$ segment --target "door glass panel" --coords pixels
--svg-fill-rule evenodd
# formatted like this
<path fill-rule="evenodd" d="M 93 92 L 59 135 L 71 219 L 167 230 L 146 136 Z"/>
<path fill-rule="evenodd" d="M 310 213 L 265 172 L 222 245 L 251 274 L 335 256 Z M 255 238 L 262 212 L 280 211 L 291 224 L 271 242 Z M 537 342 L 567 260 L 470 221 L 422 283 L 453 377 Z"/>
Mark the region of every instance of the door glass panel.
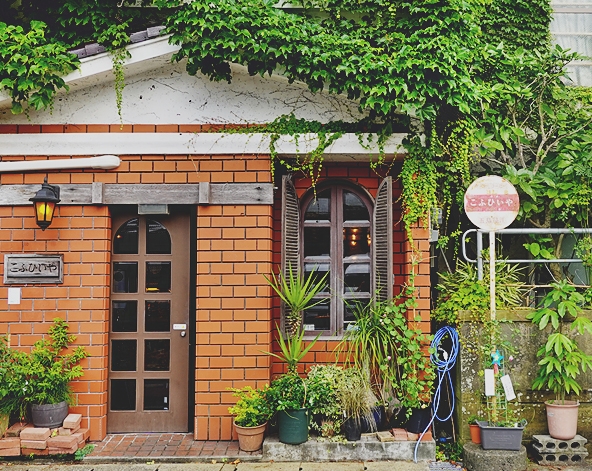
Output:
<path fill-rule="evenodd" d="M 138 264 L 135 262 L 115 262 L 113 268 L 113 293 L 137 293 L 138 289 Z"/>
<path fill-rule="evenodd" d="M 347 257 L 355 255 L 370 255 L 370 244 L 369 227 L 347 227 L 343 229 L 343 249 L 344 257 Z"/>
<path fill-rule="evenodd" d="M 139 220 L 136 218 L 128 221 L 119 228 L 114 238 L 113 251 L 116 254 L 138 254 L 138 224 Z"/>
<path fill-rule="evenodd" d="M 171 239 L 168 231 L 162 224 L 157 221 L 151 220 L 147 220 L 146 247 L 146 254 L 171 254 Z"/>
<path fill-rule="evenodd" d="M 370 293 L 370 264 L 344 264 L 344 293 Z"/>
<path fill-rule="evenodd" d="M 304 275 L 306 280 L 314 270 L 315 274 L 313 278 L 313 284 L 317 284 L 326 274 L 325 284 L 323 288 L 318 292 L 325 293 L 329 292 L 330 284 L 330 275 L 326 275 L 330 270 L 330 263 L 304 263 Z"/>
<path fill-rule="evenodd" d="M 329 221 L 331 216 L 330 213 L 330 190 L 326 190 L 319 193 L 316 200 L 314 199 L 310 202 L 305 212 L 304 219 L 306 221 L 317 221 L 321 220 L 325 221 Z"/>
<path fill-rule="evenodd" d="M 169 380 L 165 379 L 146 379 L 144 382 L 144 410 L 168 410 L 169 406 Z"/>
<path fill-rule="evenodd" d="M 151 301 L 145 301 L 145 332 L 170 332 L 170 301 Z"/>
<path fill-rule="evenodd" d="M 112 301 L 112 332 L 137 332 L 137 301 Z"/>
<path fill-rule="evenodd" d="M 136 371 L 136 364 L 137 344 L 136 340 L 112 340 L 111 359 L 111 367 L 112 371 Z"/>
<path fill-rule="evenodd" d="M 329 301 L 326 303 L 320 304 L 304 311 L 304 327 L 306 331 L 317 330 L 330 330 L 330 303 Z"/>
<path fill-rule="evenodd" d="M 170 339 L 152 339 L 150 340 L 145 340 L 144 363 L 144 371 L 168 371 L 170 367 Z"/>
<path fill-rule="evenodd" d="M 171 262 L 146 262 L 146 292 L 170 292 L 171 284 Z"/>
<path fill-rule="evenodd" d="M 304 229 L 304 257 L 315 256 L 330 256 L 330 227 L 308 227 Z"/>
<path fill-rule="evenodd" d="M 135 410 L 136 406 L 136 380 L 132 379 L 113 379 L 111 382 L 111 400 L 110 409 L 116 411 L 131 410 Z"/>

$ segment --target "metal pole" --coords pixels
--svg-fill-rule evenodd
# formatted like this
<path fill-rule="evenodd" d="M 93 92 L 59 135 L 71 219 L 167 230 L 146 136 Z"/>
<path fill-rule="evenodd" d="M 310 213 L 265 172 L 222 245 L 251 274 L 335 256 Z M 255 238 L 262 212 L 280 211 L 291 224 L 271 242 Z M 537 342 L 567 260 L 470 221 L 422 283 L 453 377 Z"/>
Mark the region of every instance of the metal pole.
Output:
<path fill-rule="evenodd" d="M 484 273 L 483 272 L 483 260 L 482 256 L 483 246 L 483 234 L 481 231 L 477 231 L 477 262 L 478 276 L 478 280 L 483 280 Z"/>
<path fill-rule="evenodd" d="M 490 284 L 490 316 L 492 321 L 494 321 L 496 317 L 495 289 L 495 232 L 491 231 L 489 234 L 489 248 L 490 268 L 489 272 Z"/>

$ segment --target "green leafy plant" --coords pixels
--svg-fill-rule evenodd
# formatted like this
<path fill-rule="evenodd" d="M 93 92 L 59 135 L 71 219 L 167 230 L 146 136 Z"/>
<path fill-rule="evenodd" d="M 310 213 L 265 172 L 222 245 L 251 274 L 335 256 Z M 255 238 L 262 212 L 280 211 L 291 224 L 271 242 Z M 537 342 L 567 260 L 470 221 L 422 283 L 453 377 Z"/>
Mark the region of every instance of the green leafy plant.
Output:
<path fill-rule="evenodd" d="M 576 288 L 565 280 L 551 284 L 551 289 L 543 299 L 538 309 L 527 317 L 542 330 L 549 326 L 553 329 L 537 353 L 540 367 L 538 374 L 533 383 L 533 388 L 539 390 L 545 388 L 553 390 L 557 401 L 563 401 L 567 395 L 572 393 L 578 395 L 582 389 L 577 380 L 578 376 L 588 370 L 592 370 L 592 356 L 585 353 L 579 345 L 575 334 L 592 334 L 592 321 L 581 314 L 584 297 Z"/>
<path fill-rule="evenodd" d="M 278 354 L 271 352 L 264 352 L 286 363 L 287 365 L 287 372 L 290 374 L 297 374 L 298 364 L 301 359 L 309 352 L 321 335 L 320 333 L 317 337 L 309 341 L 308 345 L 305 346 L 304 339 L 305 331 L 301 328 L 297 330 L 293 336 L 284 336 L 284 335 L 276 324 L 278 335 L 277 339 L 281 352 L 282 353 Z"/>
<path fill-rule="evenodd" d="M 235 417 L 234 421 L 238 426 L 245 427 L 253 427 L 261 425 L 268 421 L 273 412 L 267 400 L 267 387 L 260 389 L 253 389 L 250 385 L 241 389 L 233 388 L 229 388 L 238 400 L 234 406 L 229 407 L 228 411 Z"/>
<path fill-rule="evenodd" d="M 332 436 L 339 432 L 343 417 L 343 411 L 338 390 L 338 385 L 343 373 L 343 368 L 333 365 L 315 365 L 310 368 L 306 379 L 307 387 L 307 394 L 306 405 L 313 417 L 317 416 L 321 416 L 318 422 L 313 420 L 311 423 L 311 427 L 319 432 L 325 437 Z"/>
<path fill-rule="evenodd" d="M 82 448 L 78 449 L 74 454 L 74 459 L 75 461 L 79 461 L 83 460 L 86 456 L 90 454 L 94 451 L 95 445 L 91 444 L 87 444 Z"/>
<path fill-rule="evenodd" d="M 277 274 L 279 275 L 272 274 L 271 278 L 264 276 L 269 285 L 285 304 L 287 310 L 285 317 L 286 331 L 289 337 L 296 335 L 302 324 L 302 312 L 307 309 L 327 301 L 324 299 L 314 299 L 314 297 L 326 287 L 327 282 L 328 272 L 320 278 L 314 270 L 306 277 L 290 265 L 287 270 L 288 274 Z"/>
<path fill-rule="evenodd" d="M 281 411 L 298 410 L 306 406 L 307 389 L 305 380 L 297 374 L 291 373 L 287 373 L 273 380 L 267 392 L 267 399 L 273 411 Z"/>
<path fill-rule="evenodd" d="M 12 372 L 10 384 L 10 392 L 18 401 L 19 416 L 24 417 L 29 404 L 49 404 L 58 403 L 63 401 L 72 402 L 72 396 L 69 382 L 84 375 L 80 361 L 88 356 L 82 345 L 70 350 L 70 348 L 76 337 L 68 333 L 68 324 L 62 319 L 56 318 L 48 331 L 48 338 L 43 338 L 35 343 L 30 353 L 18 352 L 12 364 Z"/>

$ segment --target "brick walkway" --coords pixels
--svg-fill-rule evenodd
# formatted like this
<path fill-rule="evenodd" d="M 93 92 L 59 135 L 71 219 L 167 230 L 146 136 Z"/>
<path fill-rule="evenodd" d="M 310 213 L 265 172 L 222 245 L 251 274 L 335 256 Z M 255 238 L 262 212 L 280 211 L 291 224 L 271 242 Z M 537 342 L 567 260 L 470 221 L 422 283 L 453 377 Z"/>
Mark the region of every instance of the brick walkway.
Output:
<path fill-rule="evenodd" d="M 87 457 L 99 459 L 119 457 L 151 460 L 161 458 L 201 458 L 205 460 L 226 458 L 230 460 L 238 458 L 242 460 L 249 459 L 261 459 L 261 452 L 246 452 L 239 450 L 237 441 L 193 441 L 193 434 L 175 433 L 141 433 L 137 434 L 109 434 L 102 442 L 91 442 L 95 447 L 94 451 Z"/>

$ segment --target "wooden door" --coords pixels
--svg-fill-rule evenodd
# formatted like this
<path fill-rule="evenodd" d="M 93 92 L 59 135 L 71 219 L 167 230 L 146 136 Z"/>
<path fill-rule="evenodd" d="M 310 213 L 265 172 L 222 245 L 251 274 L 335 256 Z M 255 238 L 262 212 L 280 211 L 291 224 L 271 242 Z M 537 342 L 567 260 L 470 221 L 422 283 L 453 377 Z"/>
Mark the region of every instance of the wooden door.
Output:
<path fill-rule="evenodd" d="M 189 216 L 184 214 L 143 216 L 130 214 L 113 216 L 113 253 L 112 257 L 109 371 L 109 396 L 107 429 L 108 433 L 129 432 L 184 432 L 188 431 L 189 285 Z"/>

